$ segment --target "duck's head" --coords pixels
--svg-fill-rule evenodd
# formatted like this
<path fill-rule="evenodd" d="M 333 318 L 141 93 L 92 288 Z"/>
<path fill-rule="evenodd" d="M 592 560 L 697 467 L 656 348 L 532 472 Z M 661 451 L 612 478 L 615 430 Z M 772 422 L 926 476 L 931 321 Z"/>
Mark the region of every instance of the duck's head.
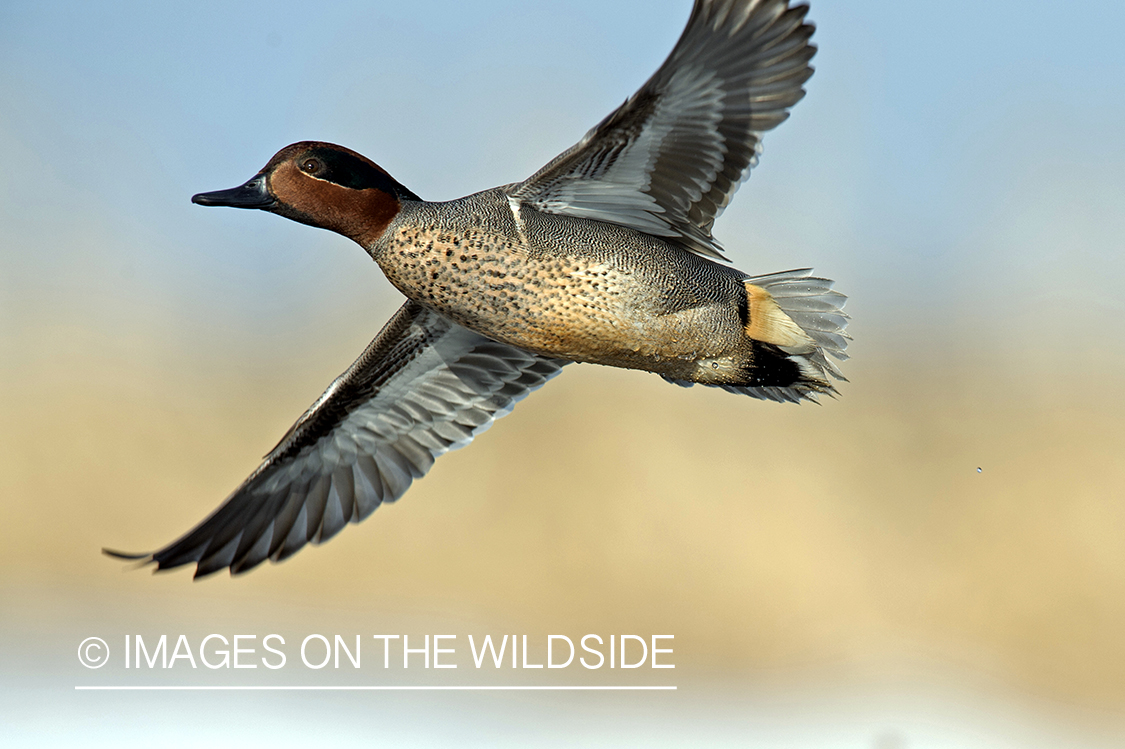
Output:
<path fill-rule="evenodd" d="M 307 141 L 289 145 L 277 153 L 257 175 L 239 187 L 194 195 L 191 202 L 201 205 L 262 209 L 305 224 L 335 231 L 367 247 L 377 240 L 400 209 L 402 199 L 415 200 L 420 199 L 372 161 L 349 149 L 329 143 Z"/>

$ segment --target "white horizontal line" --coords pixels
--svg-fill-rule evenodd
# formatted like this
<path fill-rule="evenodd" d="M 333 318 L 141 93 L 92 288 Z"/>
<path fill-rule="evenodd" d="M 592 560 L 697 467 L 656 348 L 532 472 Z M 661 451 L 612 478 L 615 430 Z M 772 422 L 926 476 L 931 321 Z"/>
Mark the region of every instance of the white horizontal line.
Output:
<path fill-rule="evenodd" d="M 677 686 L 596 686 L 592 685 L 570 686 L 505 685 L 499 686 L 464 685 L 436 686 L 392 685 L 358 686 L 202 686 L 176 685 L 168 686 L 158 685 L 150 686 L 130 685 L 122 686 L 100 685 L 98 686 L 75 686 L 75 690 L 87 691 L 467 691 L 471 690 L 488 691 L 511 691 L 515 690 L 536 691 L 636 691 L 677 690 Z"/>

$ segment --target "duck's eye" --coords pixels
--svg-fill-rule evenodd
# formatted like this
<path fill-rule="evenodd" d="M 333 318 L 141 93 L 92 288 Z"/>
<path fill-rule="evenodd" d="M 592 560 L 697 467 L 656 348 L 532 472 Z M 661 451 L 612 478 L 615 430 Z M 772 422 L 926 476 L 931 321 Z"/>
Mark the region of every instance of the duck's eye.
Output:
<path fill-rule="evenodd" d="M 310 174 L 314 174 L 320 170 L 322 166 L 321 162 L 315 158 L 307 158 L 300 163 L 300 169 L 305 172 Z"/>

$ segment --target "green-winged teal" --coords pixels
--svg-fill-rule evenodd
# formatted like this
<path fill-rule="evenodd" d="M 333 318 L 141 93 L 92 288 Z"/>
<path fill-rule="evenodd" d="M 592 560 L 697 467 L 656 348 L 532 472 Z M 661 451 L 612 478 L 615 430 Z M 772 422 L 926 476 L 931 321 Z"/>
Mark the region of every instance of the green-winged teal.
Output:
<path fill-rule="evenodd" d="M 194 203 L 261 209 L 350 237 L 363 247 L 408 300 L 353 365 L 309 408 L 261 465 L 214 513 L 182 538 L 152 555 L 114 555 L 154 562 L 162 569 L 196 562 L 196 577 L 229 567 L 234 574 L 329 539 L 348 522 L 359 522 L 384 501 L 394 501 L 446 451 L 466 444 L 572 360 L 647 370 L 683 386 L 700 383 L 760 398 L 796 402 L 835 390 L 829 378 L 844 379 L 828 356 L 845 359 L 845 297 L 805 269 L 754 277 L 726 265 L 711 232 L 713 223 L 757 161 L 762 134 L 787 118 L 789 108 L 802 98 L 814 51 L 804 5 L 789 7 L 787 0 L 696 0 L 688 25 L 668 59 L 642 88 L 580 141 L 528 179 L 444 203 L 425 202 L 371 161 L 340 145 L 300 142 L 281 149 L 257 175 L 239 188 L 195 195 Z"/>

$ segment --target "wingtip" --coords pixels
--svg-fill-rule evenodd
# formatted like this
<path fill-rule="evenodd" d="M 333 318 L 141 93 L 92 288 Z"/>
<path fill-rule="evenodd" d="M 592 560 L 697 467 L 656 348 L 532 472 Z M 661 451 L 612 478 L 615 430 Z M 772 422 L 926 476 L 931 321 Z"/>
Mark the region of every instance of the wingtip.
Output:
<path fill-rule="evenodd" d="M 154 563 L 155 559 L 153 553 L 131 553 L 123 552 L 103 547 L 101 550 L 103 554 L 111 558 L 134 563 L 129 567 L 132 569 L 139 569 Z"/>
<path fill-rule="evenodd" d="M 130 553 L 119 551 L 105 547 L 104 546 L 101 550 L 104 555 L 114 558 L 129 561 L 134 561 L 141 560 L 152 561 L 153 553 Z"/>
<path fill-rule="evenodd" d="M 191 581 L 196 582 L 216 574 L 220 571 L 230 569 L 227 567 L 212 569 L 201 569 L 201 566 L 197 564 L 196 568 L 193 572 Z M 235 574 L 232 569 L 231 576 L 234 578 Z"/>

